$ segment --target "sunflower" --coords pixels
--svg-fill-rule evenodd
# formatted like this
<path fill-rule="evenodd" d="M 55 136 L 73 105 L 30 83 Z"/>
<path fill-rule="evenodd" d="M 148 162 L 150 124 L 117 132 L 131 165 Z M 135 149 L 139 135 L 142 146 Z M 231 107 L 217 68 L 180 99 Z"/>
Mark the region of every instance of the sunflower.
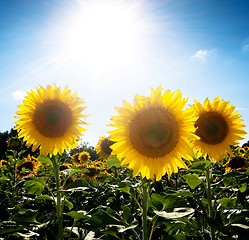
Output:
<path fill-rule="evenodd" d="M 96 167 L 101 168 L 103 166 L 103 162 L 101 161 L 94 161 L 93 163 Z"/>
<path fill-rule="evenodd" d="M 32 176 L 36 175 L 36 173 L 41 165 L 41 164 L 36 158 L 29 156 L 28 157 L 24 159 L 24 161 L 16 166 L 17 171 L 16 174 L 16 175 L 18 179 L 22 179 L 24 177 Z"/>
<path fill-rule="evenodd" d="M 192 142 L 195 150 L 200 152 L 205 157 L 208 155 L 210 159 L 216 162 L 222 160 L 225 152 L 232 154 L 230 146 L 238 144 L 238 140 L 241 140 L 246 133 L 242 128 L 246 126 L 241 123 L 243 120 L 240 119 L 241 115 L 239 115 L 237 111 L 234 113 L 235 106 L 229 106 L 230 101 L 220 100 L 218 96 L 212 103 L 207 97 L 203 105 L 197 101 L 190 108 L 198 118 L 195 122 L 195 126 L 196 128 L 195 133 L 200 139 L 196 139 Z"/>
<path fill-rule="evenodd" d="M 249 146 L 245 146 L 243 147 L 246 153 L 247 152 L 249 151 Z"/>
<path fill-rule="evenodd" d="M 109 138 L 102 136 L 99 140 L 96 146 L 96 150 L 98 155 L 102 158 L 106 159 L 111 155 L 112 151 L 113 150 L 109 147 L 115 143 L 115 142 L 110 140 Z"/>
<path fill-rule="evenodd" d="M 90 166 L 85 168 L 85 169 L 89 171 L 83 173 L 82 175 L 87 179 L 90 180 L 94 180 L 99 176 L 100 172 L 98 168 L 93 165 Z"/>
<path fill-rule="evenodd" d="M 9 165 L 9 162 L 6 160 L 2 159 L 0 162 L 0 167 L 1 169 L 4 165 L 5 166 Z"/>
<path fill-rule="evenodd" d="M 18 132 L 18 136 L 23 139 L 28 147 L 32 145 L 32 151 L 34 151 L 40 146 L 40 154 L 46 156 L 49 154 L 50 158 L 53 155 L 62 154 L 64 151 L 77 146 L 77 142 L 85 129 L 79 126 L 79 124 L 87 124 L 79 119 L 86 116 L 81 113 L 85 108 L 80 105 L 84 102 L 76 96 L 76 93 L 72 95 L 70 90 L 66 86 L 61 92 L 61 88 L 54 85 L 54 89 L 52 86 L 48 85 L 45 89 L 41 87 L 36 89 L 37 92 L 32 91 L 28 92 L 23 104 L 18 106 L 21 110 L 16 112 L 18 120 L 14 123 L 18 124 L 15 128 Z"/>
<path fill-rule="evenodd" d="M 61 180 L 60 182 L 60 186 L 61 186 L 63 190 L 66 190 L 68 186 L 68 184 L 70 184 L 76 181 L 76 178 L 74 178 L 70 176 L 64 180 L 63 185 Z"/>
<path fill-rule="evenodd" d="M 7 147 L 14 150 L 18 149 L 21 145 L 21 140 L 17 137 L 13 137 L 9 138 L 6 142 L 7 142 Z"/>
<path fill-rule="evenodd" d="M 71 160 L 75 165 L 80 166 L 81 164 L 79 158 L 79 153 L 77 153 L 71 156 Z"/>
<path fill-rule="evenodd" d="M 84 165 L 85 164 L 89 161 L 90 157 L 90 154 L 88 152 L 84 151 L 83 152 L 77 153 L 72 156 L 71 155 L 71 160 L 75 165 L 80 166 Z"/>
<path fill-rule="evenodd" d="M 246 150 L 242 147 L 238 147 L 234 150 L 237 151 L 238 154 L 242 154 L 246 153 Z"/>
<path fill-rule="evenodd" d="M 80 155 L 78 157 L 81 164 L 82 166 L 82 164 L 86 164 L 90 159 L 90 154 L 88 152 L 84 151 L 78 154 Z"/>
<path fill-rule="evenodd" d="M 231 157 L 227 162 L 225 165 L 226 166 L 225 171 L 225 172 L 234 171 L 238 170 L 245 169 L 249 166 L 248 160 L 245 158 L 243 154 L 242 155 L 236 156 Z"/>
<path fill-rule="evenodd" d="M 178 90 L 172 93 L 169 90 L 162 93 L 162 88 L 158 86 L 157 90 L 151 89 L 151 93 L 150 98 L 136 95 L 134 99 L 134 106 L 123 100 L 123 107 L 115 108 L 119 115 L 113 116 L 111 126 L 115 126 L 115 130 L 109 131 L 111 140 L 116 142 L 111 147 L 113 150 L 112 154 L 116 155 L 122 161 L 121 165 L 126 165 L 133 170 L 133 177 L 140 173 L 142 177 L 153 179 L 156 174 L 156 180 L 160 180 L 163 175 L 168 174 L 168 178 L 174 172 L 178 172 L 178 167 L 187 168 L 182 158 L 188 159 L 192 159 L 193 152 L 188 143 L 188 139 L 194 137 L 194 119 L 190 112 L 182 110 L 188 99 L 182 99 L 182 95 Z"/>
<path fill-rule="evenodd" d="M 68 163 L 64 163 L 59 166 L 59 171 L 63 171 L 69 169 L 71 169 L 72 165 L 73 164 Z"/>

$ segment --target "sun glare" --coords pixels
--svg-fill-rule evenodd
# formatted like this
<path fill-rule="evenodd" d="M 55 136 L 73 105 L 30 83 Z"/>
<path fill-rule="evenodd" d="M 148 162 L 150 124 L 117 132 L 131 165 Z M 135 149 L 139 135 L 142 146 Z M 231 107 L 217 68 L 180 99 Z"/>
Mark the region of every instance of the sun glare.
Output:
<path fill-rule="evenodd" d="M 93 1 L 81 2 L 80 8 L 73 16 L 66 33 L 68 52 L 71 57 L 77 59 L 97 71 L 100 70 L 106 70 L 118 68 L 133 61 L 134 61 L 135 54 L 138 43 L 138 38 L 141 31 L 141 26 L 138 19 L 138 15 L 136 6 L 124 1 L 112 1 L 97 0 Z"/>

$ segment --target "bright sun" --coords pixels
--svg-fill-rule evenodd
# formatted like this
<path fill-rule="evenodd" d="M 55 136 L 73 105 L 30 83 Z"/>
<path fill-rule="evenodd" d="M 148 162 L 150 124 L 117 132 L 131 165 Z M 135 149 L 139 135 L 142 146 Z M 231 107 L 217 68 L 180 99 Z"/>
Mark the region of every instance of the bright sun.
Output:
<path fill-rule="evenodd" d="M 66 39 L 69 55 L 73 58 L 79 60 L 96 71 L 113 69 L 121 67 L 125 64 L 130 63 L 134 60 L 134 54 L 138 45 L 139 37 L 141 30 L 141 26 L 139 22 L 136 6 L 128 4 L 127 2 L 115 0 L 116 1 L 93 0 L 95 1 L 90 1 L 82 2 L 80 8 L 73 16 L 66 33 Z"/>

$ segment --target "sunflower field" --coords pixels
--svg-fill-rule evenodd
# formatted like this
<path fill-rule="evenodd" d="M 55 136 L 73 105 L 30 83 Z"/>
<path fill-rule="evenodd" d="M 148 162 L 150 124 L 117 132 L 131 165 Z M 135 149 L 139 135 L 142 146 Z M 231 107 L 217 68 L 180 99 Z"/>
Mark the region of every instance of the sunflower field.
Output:
<path fill-rule="evenodd" d="M 0 149 L 0 239 L 37 239 L 45 240 L 80 239 L 91 240 L 98 239 L 177 240 L 236 239 L 241 240 L 248 239 L 249 227 L 249 143 L 239 144 L 246 134 L 241 116 L 229 102 L 218 97 L 212 101 L 207 98 L 203 104 L 195 100 L 195 104 L 188 106 L 180 91 L 163 91 L 162 86 L 151 90 L 150 97 L 135 95 L 133 105 L 123 100 L 123 107 L 115 107 L 117 115 L 111 117 L 111 122 L 106 124 L 111 128 L 106 136 L 101 136 L 96 146 L 81 142 L 88 123 L 83 100 L 66 88 L 49 85 L 45 88 L 41 87 L 29 92 L 16 113 L 16 125 L 11 135 L 0 134 Z"/>

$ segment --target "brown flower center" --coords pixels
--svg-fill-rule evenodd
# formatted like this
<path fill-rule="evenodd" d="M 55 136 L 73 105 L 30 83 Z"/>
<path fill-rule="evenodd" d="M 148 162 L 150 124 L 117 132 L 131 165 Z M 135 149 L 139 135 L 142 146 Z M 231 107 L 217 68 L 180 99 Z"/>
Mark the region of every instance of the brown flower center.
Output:
<path fill-rule="evenodd" d="M 223 116 L 216 112 L 206 112 L 202 114 L 201 114 L 196 122 L 196 125 L 197 129 L 195 133 L 200 137 L 202 142 L 209 144 L 214 145 L 221 143 L 226 137 L 228 133 L 228 126 Z"/>
<path fill-rule="evenodd" d="M 246 165 L 246 161 L 245 158 L 239 156 L 235 156 L 237 157 L 233 157 L 230 161 L 229 160 L 228 167 L 235 169 L 244 167 Z"/>
<path fill-rule="evenodd" d="M 34 167 L 34 164 L 31 162 L 25 162 L 17 166 L 17 169 L 20 171 L 22 171 L 22 168 L 28 169 L 32 171 L 33 171 Z"/>
<path fill-rule="evenodd" d="M 86 175 L 90 177 L 95 177 L 93 176 L 97 175 L 97 169 L 96 168 L 88 167 L 89 168 L 85 168 L 90 172 L 83 173 Z"/>
<path fill-rule="evenodd" d="M 33 123 L 35 127 L 39 132 L 43 136 L 51 138 L 55 138 L 63 136 L 71 125 L 72 123 L 72 112 L 68 105 L 58 100 L 47 100 L 49 101 L 44 102 L 37 107 L 34 113 L 33 118 Z"/>
<path fill-rule="evenodd" d="M 174 149 L 178 142 L 179 135 L 178 134 L 178 126 L 172 114 L 168 110 L 160 108 L 155 108 L 146 110 L 138 114 L 130 125 L 130 137 L 131 143 L 136 150 L 141 154 L 147 157 L 152 157 L 154 158 L 159 157 L 163 157 Z"/>
<path fill-rule="evenodd" d="M 87 162 L 89 158 L 87 154 L 80 154 L 80 162 L 83 163 Z"/>

